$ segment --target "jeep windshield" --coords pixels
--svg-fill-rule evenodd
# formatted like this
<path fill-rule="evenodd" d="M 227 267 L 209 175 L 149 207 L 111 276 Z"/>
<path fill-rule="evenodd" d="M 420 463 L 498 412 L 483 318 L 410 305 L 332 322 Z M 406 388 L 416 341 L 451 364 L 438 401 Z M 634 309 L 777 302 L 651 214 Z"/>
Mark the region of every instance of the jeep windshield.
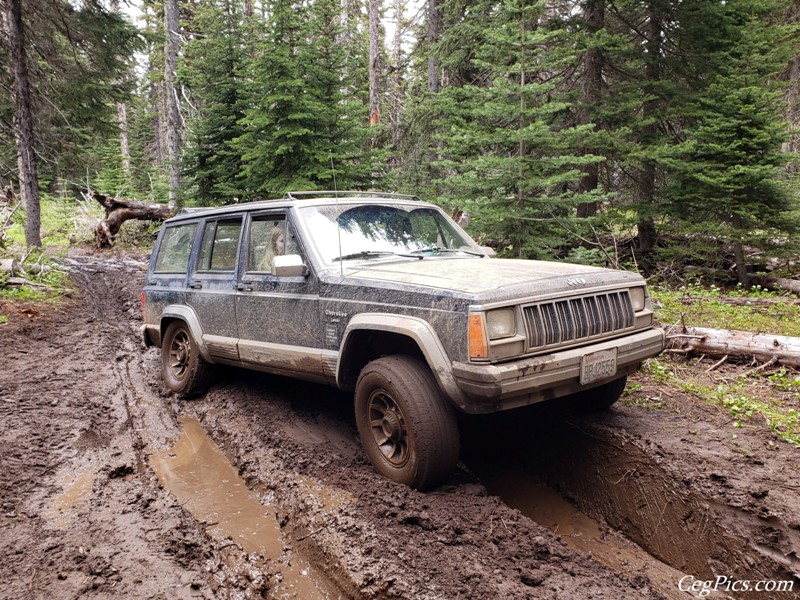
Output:
<path fill-rule="evenodd" d="M 326 265 L 344 261 L 359 261 L 388 259 L 421 259 L 429 257 L 456 256 L 485 256 L 480 248 L 448 218 L 434 207 L 404 204 L 364 203 L 355 204 L 341 203 L 333 205 L 305 206 L 299 208 L 301 217 L 319 256 Z"/>

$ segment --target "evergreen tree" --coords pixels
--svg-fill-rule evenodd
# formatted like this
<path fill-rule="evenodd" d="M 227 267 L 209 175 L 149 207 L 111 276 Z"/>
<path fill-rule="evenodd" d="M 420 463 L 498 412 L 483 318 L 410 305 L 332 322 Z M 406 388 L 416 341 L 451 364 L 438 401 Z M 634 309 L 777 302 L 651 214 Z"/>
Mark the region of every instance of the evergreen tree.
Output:
<path fill-rule="evenodd" d="M 179 76 L 189 92 L 194 113 L 187 121 L 184 157 L 184 171 L 189 177 L 189 195 L 193 203 L 204 205 L 225 204 L 243 195 L 238 177 L 242 167 L 241 155 L 232 142 L 244 133 L 244 126 L 239 122 L 244 118 L 245 103 L 242 91 L 246 51 L 241 34 L 245 26 L 237 0 L 207 0 L 197 6 L 193 19 L 187 27 L 196 34 L 184 46 L 184 54 Z"/>
<path fill-rule="evenodd" d="M 750 285 L 743 247 L 747 243 L 763 247 L 771 240 L 784 239 L 797 230 L 798 223 L 793 219 L 793 201 L 781 179 L 786 158 L 779 149 L 786 138 L 786 126 L 781 117 L 781 90 L 771 89 L 770 82 L 789 57 L 780 41 L 780 28 L 768 23 L 764 3 L 745 1 L 729 2 L 729 43 L 715 79 L 697 99 L 697 122 L 686 130 L 686 141 L 665 155 L 664 161 L 670 168 L 673 176 L 668 192 L 669 208 L 683 228 L 729 243 L 735 250 L 737 273 L 740 284 Z"/>
<path fill-rule="evenodd" d="M 276 0 L 270 4 L 270 17 L 265 25 L 265 33 L 253 61 L 248 89 L 249 107 L 242 122 L 247 130 L 234 143 L 243 160 L 243 187 L 247 196 L 276 195 L 292 189 L 325 189 L 333 186 L 335 176 L 339 187 L 357 186 L 368 182 L 372 168 L 370 155 L 362 151 L 365 136 L 358 119 L 366 114 L 358 100 L 359 85 L 344 78 L 348 57 L 346 48 L 336 43 L 340 36 L 338 15 L 339 5 L 333 0 L 317 0 L 298 11 L 298 6 L 285 0 Z"/>
<path fill-rule="evenodd" d="M 482 42 L 472 49 L 473 56 L 468 65 L 459 66 L 460 73 L 470 72 L 474 83 L 460 86 L 448 86 L 438 95 L 439 117 L 445 126 L 442 167 L 449 173 L 440 181 L 448 196 L 471 213 L 483 236 L 501 241 L 508 254 L 523 257 L 542 257 L 552 255 L 563 242 L 564 226 L 572 219 L 574 205 L 587 200 L 576 193 L 582 167 L 599 159 L 589 154 L 579 155 L 582 138 L 588 134 L 590 126 L 572 127 L 568 122 L 569 104 L 561 100 L 556 88 L 557 72 L 576 57 L 564 51 L 564 32 L 559 23 L 549 20 L 545 9 L 547 3 L 517 0 L 484 8 L 484 24 L 492 23 L 474 36 Z M 462 28 L 454 28 L 443 35 L 449 35 Z"/>

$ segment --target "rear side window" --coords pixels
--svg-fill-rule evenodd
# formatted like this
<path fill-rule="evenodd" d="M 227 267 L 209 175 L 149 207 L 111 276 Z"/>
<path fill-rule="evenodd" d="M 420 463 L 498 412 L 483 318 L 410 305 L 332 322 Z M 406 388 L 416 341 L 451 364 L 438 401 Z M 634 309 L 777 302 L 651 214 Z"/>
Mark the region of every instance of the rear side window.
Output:
<path fill-rule="evenodd" d="M 154 273 L 186 273 L 193 242 L 197 228 L 197 222 L 169 227 L 165 230 L 156 259 Z"/>
<path fill-rule="evenodd" d="M 197 267 L 197 271 L 231 271 L 235 269 L 242 224 L 241 218 L 207 222 L 205 228 Z"/>

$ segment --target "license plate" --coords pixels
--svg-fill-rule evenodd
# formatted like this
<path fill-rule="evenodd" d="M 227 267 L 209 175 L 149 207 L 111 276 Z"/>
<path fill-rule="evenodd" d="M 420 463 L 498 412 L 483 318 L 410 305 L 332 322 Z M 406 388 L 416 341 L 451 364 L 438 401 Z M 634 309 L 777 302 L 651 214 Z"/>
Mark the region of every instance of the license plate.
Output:
<path fill-rule="evenodd" d="M 616 374 L 617 366 L 617 348 L 599 351 L 584 355 L 581 360 L 580 384 L 585 385 L 606 378 L 612 377 Z"/>

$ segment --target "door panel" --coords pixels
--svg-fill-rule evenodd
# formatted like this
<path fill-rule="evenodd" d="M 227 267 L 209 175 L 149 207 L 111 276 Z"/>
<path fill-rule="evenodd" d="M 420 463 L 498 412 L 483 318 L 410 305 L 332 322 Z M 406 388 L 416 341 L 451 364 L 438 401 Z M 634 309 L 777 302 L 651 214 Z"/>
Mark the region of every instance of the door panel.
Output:
<path fill-rule="evenodd" d="M 222 362 L 238 362 L 238 351 L 237 347 L 238 335 L 235 313 L 237 269 L 243 217 L 239 216 L 234 218 L 217 219 L 205 221 L 198 259 L 188 281 L 187 302 L 194 310 L 198 317 L 203 333 L 203 340 L 213 358 Z"/>
<path fill-rule="evenodd" d="M 286 214 L 274 212 L 252 216 L 248 221 L 246 244 L 247 251 L 241 262 L 241 274 L 237 287 L 236 313 L 239 335 L 239 354 L 242 361 L 262 370 L 299 376 L 308 379 L 321 380 L 321 344 L 319 332 L 318 295 L 318 280 L 312 272 L 306 277 L 277 277 L 271 273 L 271 259 L 277 254 L 300 254 L 307 266 L 307 261 Z"/>

